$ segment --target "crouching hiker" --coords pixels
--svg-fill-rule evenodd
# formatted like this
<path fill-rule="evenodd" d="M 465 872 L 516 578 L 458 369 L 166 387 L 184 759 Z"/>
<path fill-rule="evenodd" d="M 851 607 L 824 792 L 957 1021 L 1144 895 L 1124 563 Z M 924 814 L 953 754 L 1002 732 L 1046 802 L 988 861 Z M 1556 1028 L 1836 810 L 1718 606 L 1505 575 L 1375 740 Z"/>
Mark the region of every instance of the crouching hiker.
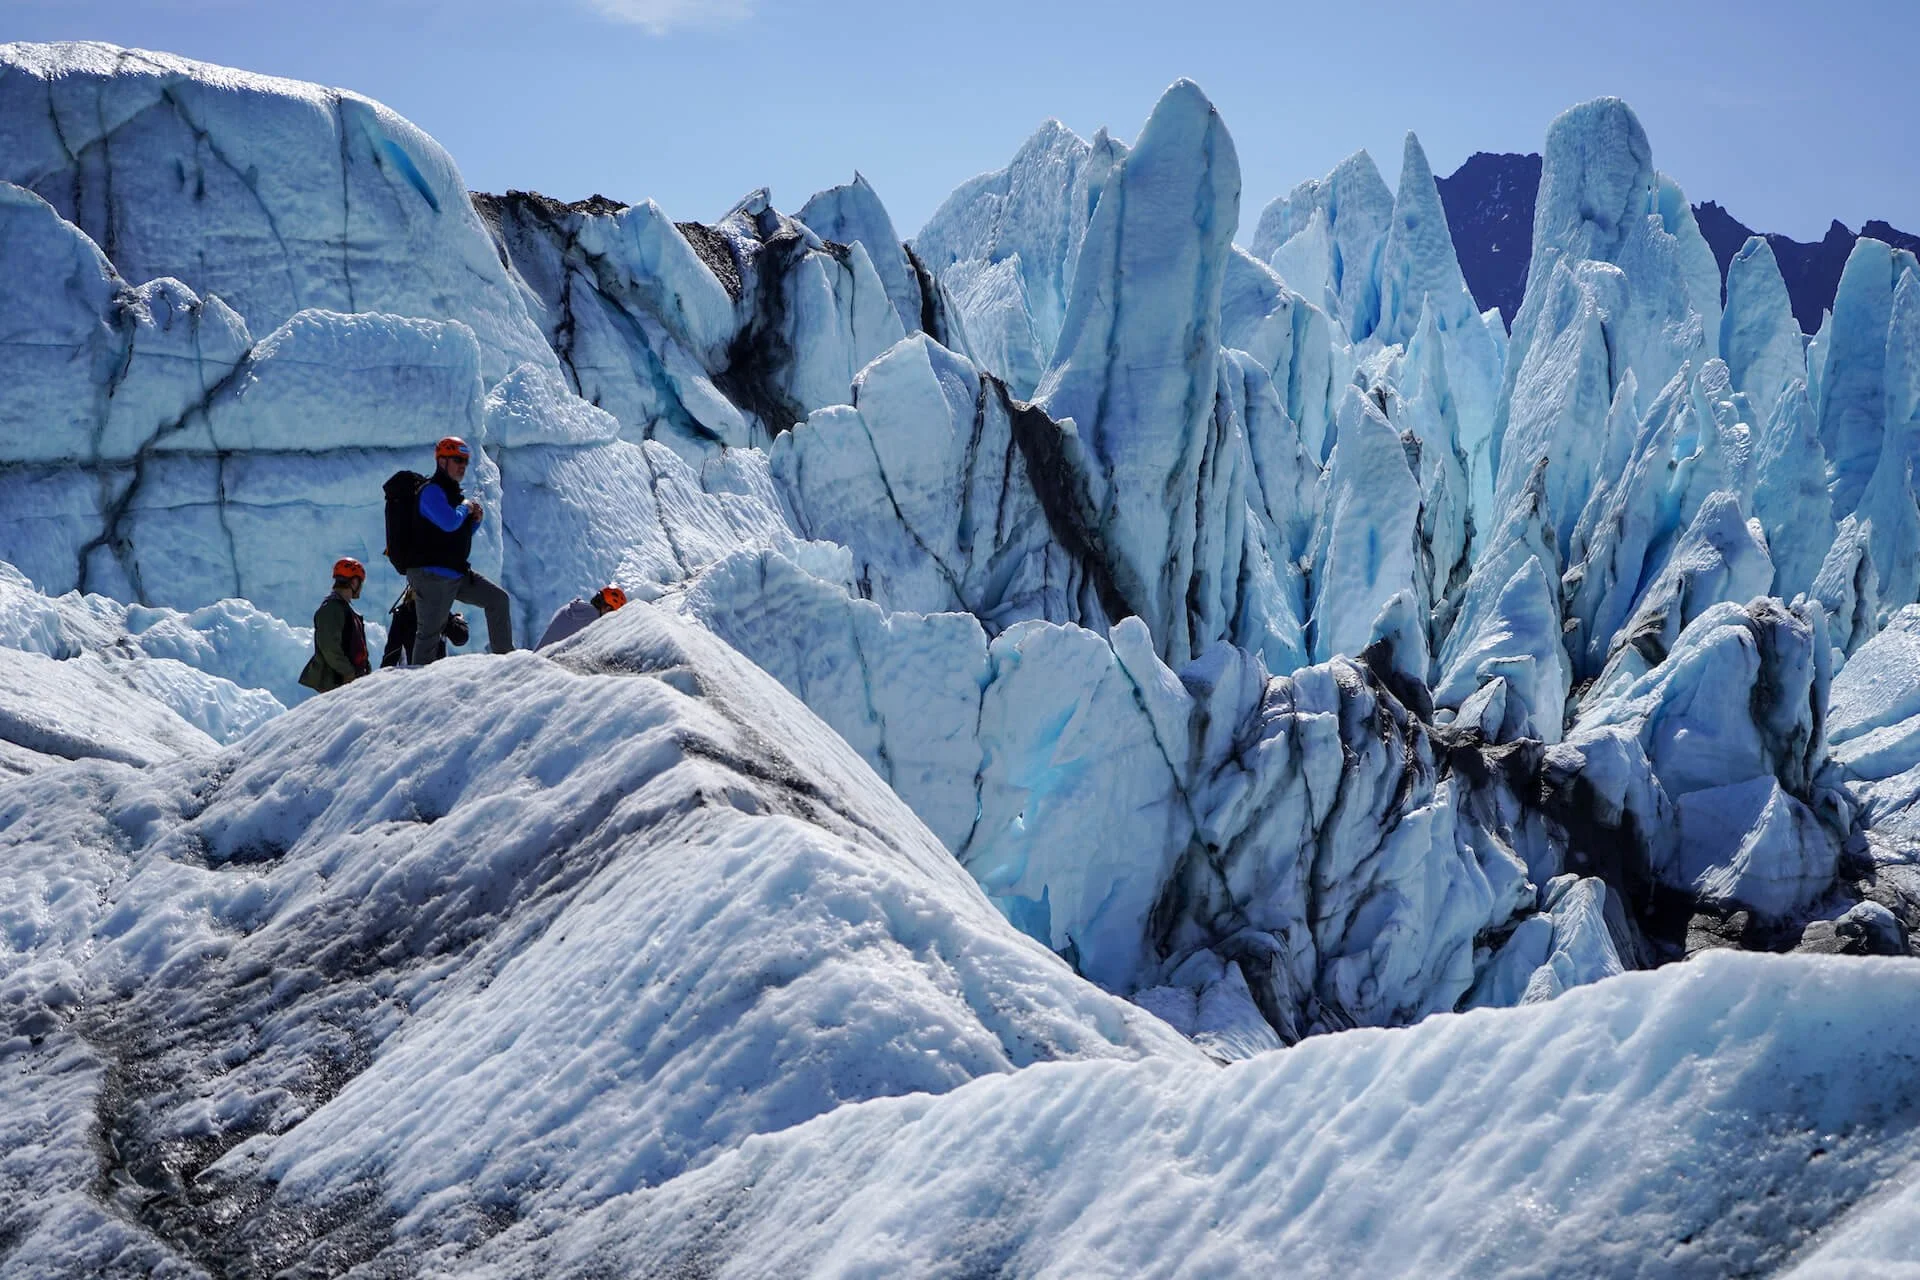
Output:
<path fill-rule="evenodd" d="M 337 560 L 333 568 L 333 589 L 317 609 L 313 621 L 315 653 L 298 678 L 301 684 L 318 692 L 328 692 L 371 672 L 363 620 L 350 603 L 359 598 L 365 582 L 366 568 L 356 559 L 348 557 Z"/>
<path fill-rule="evenodd" d="M 417 635 L 418 612 L 414 593 L 409 586 L 389 612 L 388 638 L 381 661 L 381 669 L 410 664 L 413 645 Z M 445 657 L 448 644 L 458 647 L 466 645 L 470 638 L 470 629 L 463 614 L 451 612 L 443 629 L 435 660 Z"/>
<path fill-rule="evenodd" d="M 598 590 L 587 600 L 575 598 L 556 612 L 536 647 L 542 649 L 555 645 L 575 634 L 599 618 L 624 606 L 627 601 L 625 592 L 617 585 L 608 585 Z"/>
<path fill-rule="evenodd" d="M 498 655 L 513 649 L 510 600 L 505 590 L 473 571 L 469 562 L 473 537 L 485 514 L 479 501 L 465 498 L 460 486 L 473 456 L 469 444 L 457 437 L 445 437 L 436 444 L 436 471 L 429 478 L 402 471 L 387 482 L 389 556 L 405 574 L 413 595 L 417 619 L 411 656 L 413 665 L 423 666 L 443 655 L 442 635 L 455 601 L 482 607 L 487 619 L 490 650 Z"/>

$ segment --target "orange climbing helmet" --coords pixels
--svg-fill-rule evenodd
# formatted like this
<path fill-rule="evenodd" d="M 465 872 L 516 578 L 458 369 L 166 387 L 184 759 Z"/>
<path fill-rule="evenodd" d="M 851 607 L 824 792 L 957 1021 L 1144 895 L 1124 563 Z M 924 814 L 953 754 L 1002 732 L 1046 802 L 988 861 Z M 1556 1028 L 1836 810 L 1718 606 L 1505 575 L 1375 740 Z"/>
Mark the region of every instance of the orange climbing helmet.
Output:
<path fill-rule="evenodd" d="M 626 593 L 619 586 L 610 584 L 600 589 L 595 596 L 595 601 L 603 605 L 607 611 L 619 610 L 627 603 Z"/>
<path fill-rule="evenodd" d="M 470 461 L 472 456 L 472 449 L 461 437 L 449 436 L 438 440 L 435 449 L 436 461 L 454 458 Z"/>
<path fill-rule="evenodd" d="M 337 579 L 349 578 L 364 581 L 366 577 L 366 571 L 364 566 L 357 558 L 343 557 L 336 561 L 333 567 L 333 576 Z"/>

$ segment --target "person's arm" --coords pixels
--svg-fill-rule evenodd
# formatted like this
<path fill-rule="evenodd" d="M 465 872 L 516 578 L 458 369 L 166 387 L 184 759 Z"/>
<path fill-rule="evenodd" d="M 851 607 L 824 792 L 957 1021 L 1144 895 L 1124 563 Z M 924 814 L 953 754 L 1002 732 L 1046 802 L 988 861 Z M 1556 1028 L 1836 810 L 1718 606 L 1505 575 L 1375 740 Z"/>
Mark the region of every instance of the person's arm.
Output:
<path fill-rule="evenodd" d="M 349 619 L 350 625 L 345 629 L 351 640 L 349 655 L 357 677 L 371 675 L 372 668 L 366 640 L 364 620 L 355 613 Z"/>
<path fill-rule="evenodd" d="M 422 487 L 419 505 L 420 514 L 437 528 L 449 533 L 457 532 L 467 521 L 469 514 L 466 503 L 459 508 L 453 507 L 443 490 L 437 484 L 429 483 Z"/>
<path fill-rule="evenodd" d="M 316 652 L 326 666 L 344 679 L 350 681 L 358 674 L 344 647 L 344 618 L 342 614 L 345 606 L 335 598 L 322 603 L 314 616 L 314 639 Z"/>

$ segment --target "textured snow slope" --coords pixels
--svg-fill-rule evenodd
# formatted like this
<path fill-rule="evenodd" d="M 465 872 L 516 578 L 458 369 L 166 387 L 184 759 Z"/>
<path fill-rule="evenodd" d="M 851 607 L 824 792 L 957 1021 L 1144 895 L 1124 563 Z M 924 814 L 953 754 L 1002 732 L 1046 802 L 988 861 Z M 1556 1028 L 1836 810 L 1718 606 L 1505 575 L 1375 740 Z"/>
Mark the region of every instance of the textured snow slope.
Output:
<path fill-rule="evenodd" d="M 427 672 L 387 674 L 308 704 L 242 743 L 145 772 L 105 762 L 67 766 L 0 787 L 0 857 L 9 891 L 0 904 L 0 1056 L 1 1234 L 14 1275 L 145 1274 L 176 1250 L 219 1273 L 457 1249 L 535 1211 L 577 1208 L 679 1175 L 752 1133 L 776 1131 L 861 1098 L 951 1089 L 972 1078 L 1061 1057 L 1202 1057 L 1162 1023 L 1089 985 L 1005 923 L 959 866 L 848 749 L 776 684 L 700 630 L 637 603 L 557 655 L 454 659 Z M 87 1140 L 96 1122 L 112 1147 Z"/>
<path fill-rule="evenodd" d="M 1899 1235 L 1871 1199 L 1917 1166 L 1920 975 L 1904 962 L 1720 955 L 1575 991 L 1542 1006 L 1429 1019 L 1411 1030 L 1345 1032 L 1220 1070 L 1151 1018 L 1097 991 L 1013 931 L 902 804 L 811 713 L 702 631 L 639 603 L 545 657 L 457 658 L 424 673 L 394 673 L 308 704 L 233 748 L 145 770 L 87 761 L 0 786 L 0 844 L 12 888 L 0 917 L 0 1065 L 0 1179 L 10 1275 L 264 1274 L 292 1265 L 454 1275 L 640 1274 L 1210 1275 L 1256 1273 L 1283 1256 L 1300 1274 L 1567 1275 L 1774 1273 L 1798 1252 L 1900 1257 Z"/>
<path fill-rule="evenodd" d="M 479 1251 L 490 1265 L 463 1274 L 593 1276 L 624 1268 L 725 1277 L 820 1275 L 1195 1277 L 1227 1275 L 1493 1277 L 1715 1277 L 1788 1273 L 1793 1256 L 1833 1234 L 1797 1275 L 1898 1275 L 1913 1237 L 1898 1219 L 1905 1200 L 1874 1206 L 1872 1198 L 1913 1178 L 1920 1149 L 1914 1063 L 1920 1052 L 1920 972 L 1908 963 L 1714 956 L 1653 975 L 1630 975 L 1541 1006 L 1434 1019 L 1406 1031 L 1341 1033 L 1214 1072 L 1168 1061 L 1056 1064 L 976 1083 L 944 1096 L 861 1103 L 789 1132 L 763 1137 L 670 1184 L 616 1199 L 536 1240 L 536 1225 L 514 1226 Z M 1884 1258 L 1884 1272 L 1847 1259 Z"/>
<path fill-rule="evenodd" d="M 213 747 L 207 736 L 231 742 L 307 696 L 296 677 L 311 650 L 311 637 L 239 600 L 228 600 L 188 613 L 126 605 L 98 595 L 46 598 L 10 565 L 0 562 L 0 697 L 7 728 L 0 730 L 1 768 L 20 773 L 51 760 L 92 756 L 144 763 Z"/>
<path fill-rule="evenodd" d="M 131 686 L 114 668 L 93 654 L 62 662 L 40 655 L 0 647 L 0 775 L 34 772 L 60 760 L 98 758 L 144 765 L 213 749 L 214 741 L 155 698 Z"/>

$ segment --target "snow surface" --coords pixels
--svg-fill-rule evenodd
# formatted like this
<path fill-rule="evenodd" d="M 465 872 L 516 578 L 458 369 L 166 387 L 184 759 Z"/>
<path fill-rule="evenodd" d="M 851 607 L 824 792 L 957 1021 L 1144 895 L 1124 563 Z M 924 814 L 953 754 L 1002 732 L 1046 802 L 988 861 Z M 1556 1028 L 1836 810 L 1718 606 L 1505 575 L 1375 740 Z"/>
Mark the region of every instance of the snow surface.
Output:
<path fill-rule="evenodd" d="M 706 633 L 637 601 L 544 657 L 451 659 L 422 673 L 389 672 L 308 704 L 227 751 L 205 750 L 147 774 L 119 764 L 76 765 L 0 788 L 0 840 L 10 888 L 0 919 L 0 1005 L 26 1034 L 5 1041 L 7 1114 L 61 1129 L 68 1107 L 107 1108 L 120 1156 L 91 1176 L 139 1183 L 145 1151 L 200 1142 L 196 1171 L 225 1205 L 254 1201 L 239 1233 L 256 1250 L 307 1248 L 301 1215 L 324 1203 L 350 1204 L 367 1176 L 387 1187 L 361 1227 L 389 1239 L 473 1244 L 507 1202 L 583 1205 L 671 1178 L 754 1132 L 775 1131 L 862 1097 L 948 1090 L 976 1076 L 1068 1056 L 1199 1055 L 1156 1019 L 1098 991 L 1012 928 L 910 812 L 810 712 Z M 161 1249 L 124 1220 L 94 1213 L 87 1180 L 46 1186 L 33 1172 L 34 1197 L 7 1196 L 11 1247 L 53 1275 L 113 1248 Z M 86 1143 L 57 1153 L 68 1165 L 98 1158 Z"/>
<path fill-rule="evenodd" d="M 0 770 L 28 773 L 57 759 L 99 758 L 143 765 L 212 749 L 213 740 L 187 723 L 153 695 L 134 687 L 97 656 L 89 655 L 67 662 L 10 649 L 0 649 L 0 730 L 9 750 L 0 760 Z"/>
<path fill-rule="evenodd" d="M 0 660 L 12 664 L 5 692 L 18 717 L 4 737 L 9 744 L 47 754 L 51 748 L 26 742 L 27 733 L 71 735 L 53 755 L 131 758 L 108 745 L 125 733 L 136 733 L 142 745 L 134 749 L 140 763 L 207 746 L 202 734 L 229 743 L 309 695 L 296 681 L 311 649 L 311 633 L 293 628 L 239 600 L 227 600 L 189 613 L 127 605 L 96 595 L 47 598 L 11 566 L 0 561 Z M 43 687 L 51 682 L 67 690 L 62 697 Z M 57 667 L 35 662 L 42 657 L 58 660 Z"/>
<path fill-rule="evenodd" d="M 1901 1214 L 1919 1145 L 1913 1077 L 1920 976 L 1909 963 L 1716 956 L 1658 974 L 1631 975 L 1534 1007 L 1435 1019 L 1409 1031 L 1341 1033 L 1216 1071 L 1168 1061 L 1056 1064 L 978 1082 L 943 1096 L 890 1099 L 853 1106 L 788 1132 L 755 1139 L 684 1179 L 609 1201 L 576 1220 L 513 1226 L 481 1249 L 475 1274 L 587 1276 L 635 1258 L 723 1277 L 785 1274 L 1103 1276 L 1258 1275 L 1285 1259 L 1289 1274 L 1495 1277 L 1541 1275 L 1897 1274 L 1913 1235 Z M 1787 1264 L 1827 1230 L 1834 1233 L 1795 1270 Z"/>
<path fill-rule="evenodd" d="M 428 1274 L 594 1274 L 612 1258 L 647 1271 L 969 1274 L 986 1260 L 1019 1274 L 1224 1274 L 1295 1256 L 1307 1273 L 1532 1274 L 1543 1258 L 1638 1260 L 1669 1275 L 1775 1268 L 1834 1228 L 1858 1251 L 1848 1217 L 1914 1168 L 1920 976 L 1905 962 L 1722 956 L 1590 986 L 1537 1006 L 1315 1038 L 1221 1071 L 1167 1028 L 1093 989 L 1012 929 L 883 784 L 795 700 L 700 629 L 636 602 L 544 657 L 469 658 L 378 678 L 310 703 L 236 747 L 148 770 L 88 762 L 0 787 L 10 876 L 0 997 L 18 1034 L 3 1044 L 12 1185 L 8 1227 L 24 1276 L 383 1260 Z M 192 1197 L 150 1183 L 165 1151 L 196 1173 Z M 110 1165 L 88 1135 L 100 1122 L 116 1137 Z M 1196 1010 L 1219 1044 L 1233 1018 Z M 195 1221 L 225 1223 L 219 1237 L 180 1233 Z"/>

